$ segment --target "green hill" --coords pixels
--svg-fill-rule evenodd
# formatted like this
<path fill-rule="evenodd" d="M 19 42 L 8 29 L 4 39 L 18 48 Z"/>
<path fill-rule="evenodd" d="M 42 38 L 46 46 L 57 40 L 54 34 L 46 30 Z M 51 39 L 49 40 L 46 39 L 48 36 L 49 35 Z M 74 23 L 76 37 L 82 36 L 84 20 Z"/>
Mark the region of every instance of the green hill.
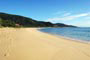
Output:
<path fill-rule="evenodd" d="M 38 21 L 31 18 L 25 17 L 23 16 L 10 14 L 4 13 L 1 12 L 0 15 L 0 26 L 7 27 L 57 27 L 55 26 L 60 27 L 75 27 L 73 26 L 67 25 L 59 23 L 60 24 L 54 24 L 50 22 Z"/>

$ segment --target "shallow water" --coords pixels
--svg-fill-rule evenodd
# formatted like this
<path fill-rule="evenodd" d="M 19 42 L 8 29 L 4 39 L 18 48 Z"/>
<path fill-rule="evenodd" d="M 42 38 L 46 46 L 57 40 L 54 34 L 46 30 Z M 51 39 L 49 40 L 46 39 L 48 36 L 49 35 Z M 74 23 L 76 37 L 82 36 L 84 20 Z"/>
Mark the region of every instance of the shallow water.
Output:
<path fill-rule="evenodd" d="M 64 28 L 44 28 L 40 29 L 40 31 L 45 32 L 56 35 L 70 38 L 75 40 L 79 40 L 83 41 L 90 42 L 90 28 L 84 27 L 75 28 L 71 27 L 66 27 Z"/>

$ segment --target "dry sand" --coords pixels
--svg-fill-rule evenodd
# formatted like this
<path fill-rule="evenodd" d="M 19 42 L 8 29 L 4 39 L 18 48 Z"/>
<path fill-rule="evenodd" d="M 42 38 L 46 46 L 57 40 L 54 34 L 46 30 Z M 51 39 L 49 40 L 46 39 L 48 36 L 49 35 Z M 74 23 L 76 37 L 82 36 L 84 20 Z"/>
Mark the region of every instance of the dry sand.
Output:
<path fill-rule="evenodd" d="M 87 44 L 73 41 L 69 40 L 68 40 L 54 36 L 53 36 L 49 34 L 37 31 L 37 29 L 35 28 L 0 28 L 0 60 L 90 60 L 90 44 Z"/>

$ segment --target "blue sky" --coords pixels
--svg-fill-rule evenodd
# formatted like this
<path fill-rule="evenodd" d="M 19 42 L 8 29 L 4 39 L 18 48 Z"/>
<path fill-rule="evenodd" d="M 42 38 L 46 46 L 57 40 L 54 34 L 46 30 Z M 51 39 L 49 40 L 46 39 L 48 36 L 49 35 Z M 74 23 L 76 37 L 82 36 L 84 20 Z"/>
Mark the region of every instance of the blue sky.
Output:
<path fill-rule="evenodd" d="M 32 18 L 36 20 L 45 21 L 49 21 L 55 23 L 63 23 L 73 25 L 85 27 L 90 27 L 90 0 L 0 0 L 0 12 L 4 12 L 14 14 L 20 15 Z"/>

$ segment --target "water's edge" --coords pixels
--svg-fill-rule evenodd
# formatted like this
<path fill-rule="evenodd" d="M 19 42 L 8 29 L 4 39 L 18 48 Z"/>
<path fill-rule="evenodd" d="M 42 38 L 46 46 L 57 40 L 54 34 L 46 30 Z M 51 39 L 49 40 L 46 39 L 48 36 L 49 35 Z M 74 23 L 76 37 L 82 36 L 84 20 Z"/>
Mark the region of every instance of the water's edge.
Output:
<path fill-rule="evenodd" d="M 38 31 L 49 34 L 57 37 L 60 38 L 67 40 L 69 40 L 82 43 L 89 44 L 90 44 L 90 42 L 82 40 L 72 38 L 64 36 L 54 34 L 42 31 L 40 30 L 44 28 L 40 28 L 36 30 L 38 30 Z"/>

